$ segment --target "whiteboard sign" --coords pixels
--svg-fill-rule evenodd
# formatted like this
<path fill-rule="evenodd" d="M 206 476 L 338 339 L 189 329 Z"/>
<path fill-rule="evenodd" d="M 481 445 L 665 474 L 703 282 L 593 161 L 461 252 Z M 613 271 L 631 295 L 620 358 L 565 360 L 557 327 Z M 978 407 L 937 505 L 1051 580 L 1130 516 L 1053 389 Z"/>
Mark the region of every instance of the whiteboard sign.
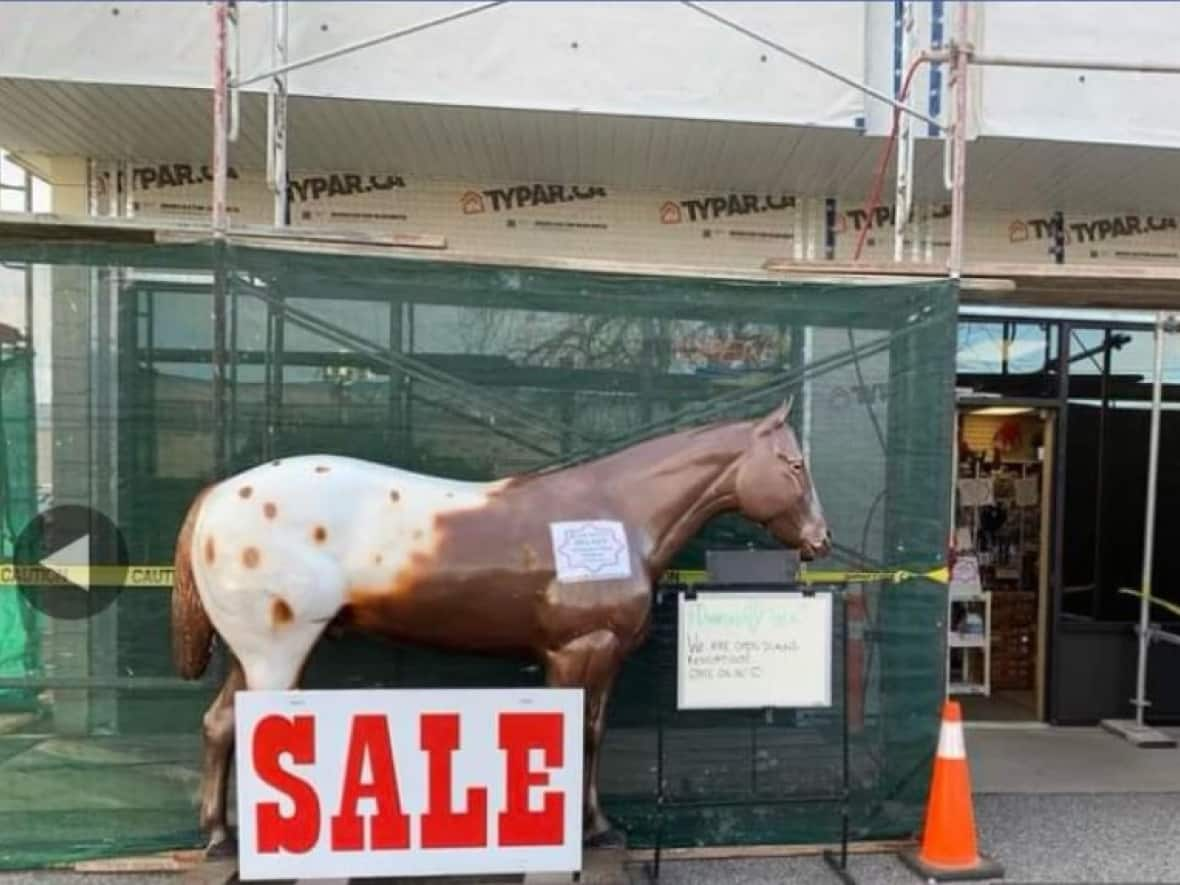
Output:
<path fill-rule="evenodd" d="M 691 709 L 827 707 L 831 705 L 832 641 L 832 598 L 831 594 L 756 593 L 702 593 L 693 598 L 679 597 L 678 668 L 678 709 Z"/>
<path fill-rule="evenodd" d="M 626 534 L 621 522 L 608 520 L 551 522 L 550 531 L 558 580 L 566 583 L 631 577 L 631 563 Z"/>

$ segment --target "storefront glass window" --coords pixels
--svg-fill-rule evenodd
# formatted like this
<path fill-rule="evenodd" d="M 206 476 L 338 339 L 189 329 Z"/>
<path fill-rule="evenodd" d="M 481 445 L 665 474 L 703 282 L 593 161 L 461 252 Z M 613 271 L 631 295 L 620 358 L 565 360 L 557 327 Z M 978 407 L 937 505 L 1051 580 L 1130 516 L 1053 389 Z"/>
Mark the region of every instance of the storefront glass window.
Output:
<path fill-rule="evenodd" d="M 1057 324 L 1049 322 L 1019 322 L 965 319 L 958 326 L 957 372 L 959 386 L 970 388 L 974 393 L 1013 397 L 1054 397 L 1057 392 Z"/>
<path fill-rule="evenodd" d="M 1070 331 L 1068 428 L 1062 561 L 1064 577 L 1063 610 L 1070 616 L 1106 621 L 1131 621 L 1138 617 L 1139 600 L 1119 592 L 1120 588 L 1139 588 L 1141 581 L 1153 363 L 1154 336 L 1150 328 L 1075 328 Z M 1165 455 L 1180 442 L 1180 405 L 1176 385 L 1180 378 L 1180 349 L 1174 341 L 1166 341 L 1158 501 L 1172 501 L 1180 487 L 1180 467 Z M 1180 598 L 1180 560 L 1170 554 L 1167 544 L 1157 544 L 1153 593 L 1174 601 Z M 1157 538 L 1171 537 L 1180 527 L 1180 521 L 1168 506 L 1160 506 L 1156 526 Z"/>

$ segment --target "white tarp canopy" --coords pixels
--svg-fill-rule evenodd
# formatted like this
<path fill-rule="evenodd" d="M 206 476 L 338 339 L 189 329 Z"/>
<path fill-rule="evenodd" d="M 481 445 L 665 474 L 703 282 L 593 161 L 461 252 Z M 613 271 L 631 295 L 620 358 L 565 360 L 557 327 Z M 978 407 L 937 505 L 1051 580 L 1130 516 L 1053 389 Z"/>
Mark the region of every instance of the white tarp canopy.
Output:
<path fill-rule="evenodd" d="M 1024 138 L 1180 148 L 1180 105 L 1175 101 L 1180 75 L 1110 71 L 1001 67 L 986 67 L 981 69 L 976 106 L 980 112 L 979 134 Z M 974 9 L 979 18 L 975 36 L 977 51 L 988 55 L 1090 60 L 1097 64 L 1112 62 L 1176 64 L 1175 47 L 1180 44 L 1180 4 L 1108 2 L 1080 3 L 1034 2 L 975 4 Z"/>
<path fill-rule="evenodd" d="M 865 111 L 863 93 L 776 53 L 676 2 L 606 3 L 529 2 L 509 4 L 290 74 L 292 95 L 497 108 L 513 108 L 852 128 Z M 209 4 L 201 2 L 83 2 L 7 2 L 0 39 L 0 76 L 88 83 L 206 88 L 210 83 L 211 19 Z M 861 82 L 864 78 L 864 9 L 862 3 L 748 3 L 718 3 L 726 15 Z M 289 6 L 289 58 L 295 60 L 477 4 L 421 3 L 296 2 Z M 245 77 L 269 67 L 270 4 L 246 3 L 241 8 L 241 59 Z"/>

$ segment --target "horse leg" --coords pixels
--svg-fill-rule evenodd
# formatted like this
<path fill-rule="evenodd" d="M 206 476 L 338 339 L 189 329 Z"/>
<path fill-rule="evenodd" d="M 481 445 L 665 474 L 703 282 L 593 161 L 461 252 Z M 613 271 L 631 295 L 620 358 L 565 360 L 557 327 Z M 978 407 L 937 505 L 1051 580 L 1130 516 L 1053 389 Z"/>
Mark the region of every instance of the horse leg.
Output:
<path fill-rule="evenodd" d="M 232 657 L 231 669 L 219 694 L 205 715 L 204 723 L 205 743 L 201 814 L 201 825 L 210 835 L 206 857 L 236 856 L 237 846 L 230 832 L 226 818 L 229 769 L 234 738 L 234 693 L 244 688 L 255 690 L 288 690 L 297 686 L 311 650 L 322 631 L 323 624 L 293 624 L 260 652 L 255 645 L 249 652 Z"/>
<path fill-rule="evenodd" d="M 211 856 L 229 856 L 236 852 L 227 821 L 227 795 L 234 734 L 234 694 L 245 686 L 244 672 L 236 657 L 230 655 L 229 669 L 222 687 L 203 717 L 203 751 L 200 820 L 201 830 L 209 835 L 207 854 Z"/>
<path fill-rule="evenodd" d="M 547 684 L 551 687 L 582 687 L 585 693 L 584 734 L 584 841 L 593 844 L 608 841 L 613 831 L 609 821 L 601 810 L 598 794 L 598 765 L 600 744 L 604 731 L 607 700 L 622 659 L 622 645 L 615 633 L 609 630 L 600 630 L 581 637 L 556 650 L 546 653 Z"/>

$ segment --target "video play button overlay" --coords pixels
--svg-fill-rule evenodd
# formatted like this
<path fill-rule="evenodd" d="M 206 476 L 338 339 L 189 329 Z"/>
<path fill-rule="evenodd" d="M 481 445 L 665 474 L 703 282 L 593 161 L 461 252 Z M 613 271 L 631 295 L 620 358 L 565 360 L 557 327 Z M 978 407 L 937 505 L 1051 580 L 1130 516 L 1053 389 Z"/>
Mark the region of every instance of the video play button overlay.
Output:
<path fill-rule="evenodd" d="M 71 581 L 85 590 L 90 590 L 90 535 L 88 534 L 77 539 L 42 559 L 41 564 L 68 582 Z"/>
<path fill-rule="evenodd" d="M 94 616 L 112 603 L 122 589 L 128 572 L 129 558 L 127 547 L 121 533 L 112 521 L 99 511 L 80 505 L 62 505 L 42 512 L 25 527 L 17 538 L 14 550 L 15 581 L 31 605 L 53 619 L 76 620 Z"/>

